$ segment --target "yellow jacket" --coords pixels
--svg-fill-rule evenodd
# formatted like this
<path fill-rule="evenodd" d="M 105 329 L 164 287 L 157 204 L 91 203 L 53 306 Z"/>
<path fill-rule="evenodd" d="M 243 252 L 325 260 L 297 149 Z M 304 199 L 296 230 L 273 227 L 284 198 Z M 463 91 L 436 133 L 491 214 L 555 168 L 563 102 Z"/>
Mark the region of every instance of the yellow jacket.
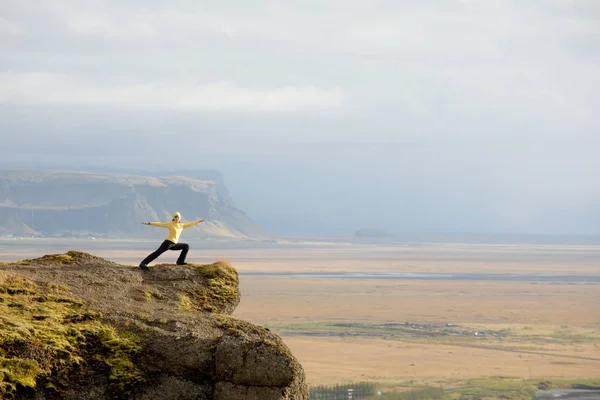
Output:
<path fill-rule="evenodd" d="M 176 223 L 173 221 L 168 222 L 149 222 L 150 226 L 155 226 L 167 228 L 169 231 L 169 236 L 165 239 L 177 244 L 179 237 L 183 229 L 191 227 L 201 222 L 199 221 L 195 221 L 187 223 Z"/>

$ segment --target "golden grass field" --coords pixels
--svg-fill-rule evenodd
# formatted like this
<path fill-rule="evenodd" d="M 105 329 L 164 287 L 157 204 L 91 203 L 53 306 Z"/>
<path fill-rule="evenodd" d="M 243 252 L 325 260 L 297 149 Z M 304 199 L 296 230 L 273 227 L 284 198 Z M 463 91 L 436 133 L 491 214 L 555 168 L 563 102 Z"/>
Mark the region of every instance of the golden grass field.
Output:
<path fill-rule="evenodd" d="M 478 377 L 499 376 L 521 378 L 563 377 L 568 378 L 600 378 L 600 285 L 541 284 L 517 282 L 302 278 L 243 276 L 251 272 L 438 272 L 600 274 L 600 245 L 531 245 L 443 243 L 398 244 L 300 243 L 231 249 L 224 248 L 200 250 L 192 244 L 189 261 L 200 263 L 228 259 L 241 275 L 242 300 L 234 315 L 256 324 L 268 326 L 280 334 L 304 367 L 310 384 L 328 384 L 367 380 L 393 383 L 410 381 L 451 384 L 455 381 Z M 502 338 L 462 336 L 443 337 L 409 336 L 339 336 L 344 329 L 336 329 L 336 335 L 325 335 L 328 325 L 342 323 L 375 324 L 404 322 L 454 324 L 470 329 L 495 330 L 510 329 L 510 336 Z M 136 264 L 159 243 L 145 242 L 134 244 L 130 250 L 121 245 L 112 251 L 110 245 L 75 241 L 72 247 L 120 262 Z M 3 246 L 2 261 L 29 258 L 51 252 L 52 244 L 30 248 Z M 176 259 L 174 253 L 159 259 L 165 263 Z"/>
<path fill-rule="evenodd" d="M 406 322 L 449 322 L 477 329 L 511 329 L 512 337 L 502 339 L 466 338 L 455 343 L 415 338 L 395 340 L 377 338 L 309 337 L 283 334 L 285 341 L 302 363 L 311 384 L 326 384 L 351 380 L 370 380 L 394 382 L 415 379 L 438 382 L 448 378 L 466 378 L 486 376 L 539 377 L 600 377 L 600 286 L 540 285 L 505 283 L 422 281 L 401 281 L 325 279 L 315 282 L 311 279 L 249 278 L 242 282 L 243 300 L 236 312 L 238 316 L 256 323 L 285 329 L 285 325 L 321 322 L 401 323 Z M 569 340 L 549 344 L 543 337 L 561 332 L 582 335 L 598 339 L 579 343 Z M 580 359 L 581 355 L 596 360 Z"/>

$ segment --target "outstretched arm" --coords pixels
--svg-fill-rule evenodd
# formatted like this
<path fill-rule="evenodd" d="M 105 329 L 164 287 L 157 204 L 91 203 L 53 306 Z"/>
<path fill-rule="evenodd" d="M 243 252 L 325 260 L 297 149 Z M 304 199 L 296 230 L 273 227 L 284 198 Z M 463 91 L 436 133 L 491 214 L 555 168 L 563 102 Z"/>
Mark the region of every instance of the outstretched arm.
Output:
<path fill-rule="evenodd" d="M 142 224 L 147 225 L 161 227 L 167 227 L 169 223 L 167 222 L 142 222 Z"/>
<path fill-rule="evenodd" d="M 183 229 L 185 229 L 198 224 L 205 221 L 206 220 L 198 220 L 191 222 L 182 224 Z"/>

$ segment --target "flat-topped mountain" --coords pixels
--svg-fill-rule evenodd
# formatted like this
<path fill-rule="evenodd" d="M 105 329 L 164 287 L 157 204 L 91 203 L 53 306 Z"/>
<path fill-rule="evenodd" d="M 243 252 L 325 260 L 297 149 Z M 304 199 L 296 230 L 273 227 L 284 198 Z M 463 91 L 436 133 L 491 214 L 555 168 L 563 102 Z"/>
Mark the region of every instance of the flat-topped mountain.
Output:
<path fill-rule="evenodd" d="M 207 222 L 186 230 L 186 236 L 241 237 L 254 237 L 262 235 L 262 231 L 245 213 L 234 206 L 228 195 L 222 193 L 215 181 L 181 176 L 163 177 L 153 177 L 122 174 L 102 174 L 66 171 L 0 170 L 0 235 L 64 237 L 82 236 L 129 237 L 155 237 L 156 233 L 141 225 L 140 221 L 168 221 L 175 210 L 182 214 L 184 222 L 208 218 Z"/>

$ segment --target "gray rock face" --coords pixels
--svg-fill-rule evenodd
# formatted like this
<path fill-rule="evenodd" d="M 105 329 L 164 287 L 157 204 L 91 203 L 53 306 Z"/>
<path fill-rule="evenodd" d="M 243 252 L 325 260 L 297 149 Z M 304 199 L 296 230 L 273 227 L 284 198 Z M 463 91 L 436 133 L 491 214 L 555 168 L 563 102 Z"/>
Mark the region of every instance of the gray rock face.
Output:
<path fill-rule="evenodd" d="M 298 371 L 298 365 L 289 356 L 282 342 L 271 333 L 245 332 L 238 328 L 234 328 L 227 332 L 217 345 L 216 354 L 216 376 L 218 380 L 230 382 L 237 385 L 256 386 L 287 386 L 294 380 L 294 376 Z M 267 369 L 261 367 L 269 365 Z"/>
<path fill-rule="evenodd" d="M 218 381 L 215 388 L 215 399 L 220 400 L 246 399 L 267 400 L 291 399 L 298 400 L 308 400 L 310 395 L 305 391 L 306 385 L 302 368 L 278 336 L 259 328 L 253 327 L 246 323 L 241 322 L 229 328 L 218 344 L 216 351 L 216 376 Z"/>
<path fill-rule="evenodd" d="M 291 388 L 282 389 L 278 388 L 237 385 L 226 382 L 221 382 L 216 385 L 214 399 L 219 400 L 237 400 L 241 399 L 254 400 L 309 400 L 309 394 L 299 394 L 299 392 Z"/>
<path fill-rule="evenodd" d="M 151 386 L 136 395 L 135 400 L 154 400 L 158 399 L 163 400 L 209 400 L 213 399 L 213 393 L 209 385 L 202 385 L 172 376 L 167 375 L 165 376 L 159 376 Z"/>

